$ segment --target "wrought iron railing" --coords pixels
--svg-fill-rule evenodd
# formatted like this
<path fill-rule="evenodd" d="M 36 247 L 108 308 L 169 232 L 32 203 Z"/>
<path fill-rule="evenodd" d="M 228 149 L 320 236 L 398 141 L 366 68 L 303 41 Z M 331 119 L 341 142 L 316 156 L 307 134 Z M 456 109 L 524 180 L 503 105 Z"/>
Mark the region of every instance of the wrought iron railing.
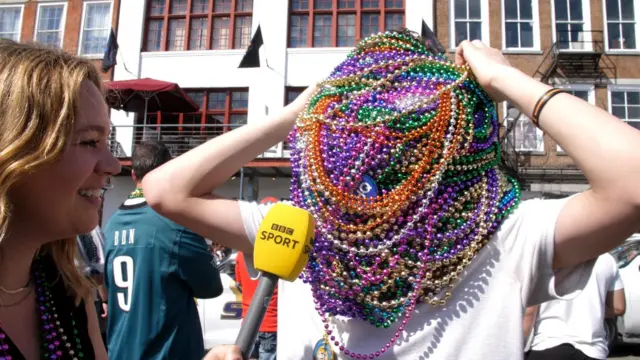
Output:
<path fill-rule="evenodd" d="M 593 66 L 591 79 L 582 79 L 587 81 L 591 80 L 598 85 L 617 80 L 617 69 L 615 64 L 608 56 L 605 51 L 604 34 L 602 30 L 588 30 L 574 31 L 556 31 L 556 42 L 546 51 L 533 76 L 538 78 L 542 83 L 548 83 L 552 77 L 557 74 L 561 67 L 570 68 L 573 62 L 581 63 L 581 59 L 585 61 L 576 68 L 580 68 L 591 61 Z M 505 121 L 509 114 L 505 114 L 503 123 L 504 129 L 502 148 L 502 156 L 506 166 L 516 174 L 522 174 L 519 170 L 518 153 L 515 138 L 516 124 L 523 115 L 519 113 L 510 122 Z"/>
<path fill-rule="evenodd" d="M 557 30 L 555 43 L 553 45 L 556 51 L 570 50 L 583 51 L 590 51 L 600 53 L 604 53 L 604 47 L 603 30 Z"/>
<path fill-rule="evenodd" d="M 167 146 L 174 157 L 182 154 L 204 143 L 209 140 L 240 126 L 229 124 L 159 124 L 143 125 L 137 124 L 135 125 L 114 125 L 111 127 L 110 146 L 111 151 L 114 156 L 121 159 L 130 157 L 133 147 L 142 141 L 151 139 L 161 141 Z M 262 155 L 273 158 L 276 157 L 289 158 L 286 146 L 284 150 L 276 149 L 272 149 Z"/>

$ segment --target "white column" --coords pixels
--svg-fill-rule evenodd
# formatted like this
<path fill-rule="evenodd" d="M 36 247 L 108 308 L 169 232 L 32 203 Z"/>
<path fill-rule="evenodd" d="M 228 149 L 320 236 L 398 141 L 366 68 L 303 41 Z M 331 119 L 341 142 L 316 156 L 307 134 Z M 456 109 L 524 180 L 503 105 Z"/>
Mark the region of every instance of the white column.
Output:
<path fill-rule="evenodd" d="M 138 78 L 140 65 L 140 51 L 144 37 L 145 13 L 145 0 L 126 0 L 120 2 L 117 36 L 119 48 L 117 56 L 117 63 L 114 70 L 114 80 L 122 80 Z"/>
<path fill-rule="evenodd" d="M 145 13 L 145 1 L 141 0 L 127 0 L 120 2 L 117 37 L 119 47 L 117 57 L 117 63 L 114 69 L 114 80 L 125 80 L 138 78 L 140 73 L 140 51 L 144 37 Z M 116 134 L 115 138 L 121 148 L 127 156 L 131 156 L 133 143 L 133 127 L 116 127 Z M 113 125 L 134 125 L 135 114 L 122 111 L 111 110 L 111 121 Z"/>
<path fill-rule="evenodd" d="M 406 9 L 405 18 L 407 28 L 420 34 L 421 33 L 422 21 L 423 19 L 429 27 L 433 30 L 434 28 L 433 5 L 433 0 L 405 0 Z"/>
<path fill-rule="evenodd" d="M 249 122 L 263 121 L 267 116 L 276 114 L 282 110 L 284 104 L 287 37 L 288 31 L 288 0 L 255 0 L 252 25 L 254 34 L 260 23 L 264 41 L 264 44 L 260 50 L 261 65 L 259 69 L 245 69 L 255 73 L 250 85 Z M 264 156 L 281 156 L 282 146 L 278 145 L 268 151 Z"/>

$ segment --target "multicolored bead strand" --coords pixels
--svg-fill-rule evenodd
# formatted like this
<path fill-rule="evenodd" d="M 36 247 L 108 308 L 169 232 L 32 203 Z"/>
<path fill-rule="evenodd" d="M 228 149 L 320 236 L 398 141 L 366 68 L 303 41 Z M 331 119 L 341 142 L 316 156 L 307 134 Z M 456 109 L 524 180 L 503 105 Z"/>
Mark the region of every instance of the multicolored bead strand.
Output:
<path fill-rule="evenodd" d="M 6 336 L 3 330 L 2 329 L 2 324 L 0 321 L 0 360 L 12 360 L 12 356 L 8 354 L 9 347 L 8 344 L 6 344 L 5 340 Z"/>
<path fill-rule="evenodd" d="M 128 197 L 128 199 L 131 199 L 144 198 L 143 188 L 136 188 Z"/>
<path fill-rule="evenodd" d="M 34 271 L 34 277 L 36 284 L 36 293 L 38 297 L 38 306 L 41 316 L 41 321 L 44 330 L 42 343 L 43 351 L 43 358 L 48 359 L 57 359 L 61 358 L 63 354 L 63 350 L 69 354 L 71 359 L 76 360 L 84 358 L 82 351 L 82 346 L 78 337 L 78 331 L 75 325 L 75 321 L 71 320 L 73 337 L 76 343 L 72 344 L 69 340 L 69 336 L 61 326 L 55 303 L 51 294 L 51 289 L 52 285 L 45 279 L 41 268 Z M 73 313 L 70 313 L 70 320 L 73 319 Z M 59 347 L 64 343 L 64 348 Z"/>
<path fill-rule="evenodd" d="M 78 331 L 73 320 L 71 320 L 73 337 L 76 343 L 72 345 L 68 336 L 65 332 L 61 325 L 55 302 L 51 293 L 52 285 L 45 278 L 42 267 L 41 260 L 37 256 L 33 274 L 34 283 L 36 288 L 37 305 L 40 317 L 41 331 L 41 351 L 43 359 L 61 359 L 65 351 L 69 354 L 71 359 L 76 360 L 83 359 L 82 346 L 78 337 Z M 6 335 L 2 329 L 2 325 L 0 323 L 0 360 L 11 360 L 12 356 L 9 353 L 9 347 L 5 341 Z M 73 313 L 70 313 L 70 318 L 73 319 Z M 64 348 L 60 346 L 64 343 Z"/>
<path fill-rule="evenodd" d="M 417 303 L 444 305 L 461 273 L 519 202 L 520 192 L 517 182 L 499 171 L 500 151 L 498 140 L 499 127 L 494 103 L 475 81 L 468 66 L 457 66 L 443 56 L 431 54 L 418 38 L 406 33 L 387 32 L 364 39 L 318 88 L 299 117 L 289 140 L 293 147 L 291 198 L 296 205 L 309 211 L 315 217 L 317 230 L 313 253 L 300 279 L 311 285 L 316 308 L 325 324 L 326 338 L 347 356 L 359 359 L 372 359 L 386 353 L 401 335 Z M 375 326 L 387 328 L 398 322 L 398 330 L 386 345 L 369 354 L 353 353 L 340 344 L 330 328 L 329 319 L 337 315 L 367 321 Z"/>

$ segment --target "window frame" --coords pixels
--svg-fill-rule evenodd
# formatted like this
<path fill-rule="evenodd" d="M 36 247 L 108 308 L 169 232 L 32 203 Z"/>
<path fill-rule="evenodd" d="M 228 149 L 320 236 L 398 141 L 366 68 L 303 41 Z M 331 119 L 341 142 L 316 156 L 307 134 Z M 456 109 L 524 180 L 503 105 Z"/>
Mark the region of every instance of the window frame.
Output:
<path fill-rule="evenodd" d="M 288 95 L 291 93 L 298 93 L 297 97 L 298 96 L 307 88 L 305 87 L 293 86 L 287 86 L 285 87 L 284 98 L 284 106 L 286 106 L 290 104 L 290 103 L 294 101 L 289 102 Z M 288 139 L 286 139 L 282 141 L 282 155 L 285 157 L 290 157 L 292 149 L 291 149 L 287 140 Z"/>
<path fill-rule="evenodd" d="M 507 47 L 506 42 L 507 35 L 506 30 L 506 1 L 510 0 L 501 0 L 501 16 L 502 38 L 502 50 L 506 52 L 516 53 L 539 52 L 541 49 L 540 40 L 540 23 L 539 4 L 539 0 L 531 0 L 532 5 L 533 39 L 533 47 L 528 48 L 518 47 Z M 517 21 L 521 23 L 521 20 Z"/>
<path fill-rule="evenodd" d="M 218 13 L 214 12 L 215 6 L 215 0 L 208 0 L 208 12 L 204 13 L 193 13 L 190 7 L 192 0 L 187 0 L 187 9 L 185 14 L 170 14 L 170 0 L 164 0 L 164 11 L 162 15 L 151 15 L 151 8 L 152 2 L 147 0 L 145 7 L 146 12 L 144 20 L 142 52 L 168 52 L 191 51 L 207 51 L 211 50 L 216 51 L 246 50 L 246 47 L 235 48 L 235 30 L 236 18 L 241 17 L 249 17 L 251 21 L 250 32 L 247 47 L 250 42 L 254 29 L 253 25 L 255 4 L 256 0 L 252 0 L 251 11 L 236 11 L 236 7 L 239 0 L 230 0 L 230 11 Z M 229 23 L 227 27 L 229 31 L 228 43 L 226 49 L 212 49 L 212 41 L 214 18 L 229 17 Z M 190 49 L 191 31 L 191 19 L 207 19 L 207 31 L 205 45 L 205 49 Z M 169 50 L 169 26 L 170 20 L 179 20 L 181 19 L 185 21 L 185 34 L 183 44 L 182 50 Z M 147 46 L 148 45 L 149 25 L 152 20 L 162 20 L 160 46 L 160 50 L 149 50 Z"/>
<path fill-rule="evenodd" d="M 574 51 L 578 52 L 583 51 L 593 51 L 592 35 L 591 30 L 592 30 L 591 17 L 590 0 L 581 0 L 583 16 L 583 24 L 584 22 L 583 31 L 585 36 L 584 38 L 583 49 L 558 49 L 559 51 L 568 52 Z M 552 40 L 554 44 L 558 41 L 557 34 L 557 22 L 555 10 L 555 5 L 557 1 L 563 1 L 567 2 L 569 0 L 551 0 L 551 8 L 552 36 Z M 570 23 L 569 19 L 566 23 Z"/>
<path fill-rule="evenodd" d="M 85 0 L 83 3 L 82 15 L 80 27 L 80 33 L 79 37 L 77 55 L 85 57 L 102 57 L 104 53 L 86 54 L 82 54 L 83 43 L 84 39 L 83 38 L 85 31 L 85 20 L 87 13 L 87 8 L 89 4 L 104 3 L 110 4 L 109 13 L 110 24 L 109 31 L 113 28 L 113 0 Z M 105 42 L 105 46 L 106 46 L 109 36 L 108 34 Z"/>
<path fill-rule="evenodd" d="M 588 91 L 588 103 L 592 105 L 596 106 L 596 102 L 595 85 L 587 84 L 579 84 L 574 83 L 570 84 L 555 84 L 554 87 L 560 89 L 574 91 Z M 568 154 L 556 143 L 556 153 L 562 155 Z"/>
<path fill-rule="evenodd" d="M 634 4 L 634 15 L 636 43 L 636 49 L 612 49 L 609 47 L 608 34 L 608 25 L 606 3 L 607 0 L 602 0 L 603 29 L 604 45 L 605 52 L 610 53 L 617 53 L 621 54 L 628 53 L 634 53 L 632 54 L 640 53 L 640 4 Z M 619 6 L 621 1 L 625 1 L 623 0 L 617 0 Z M 616 21 L 619 23 L 622 21 Z"/>
<path fill-rule="evenodd" d="M 490 32 L 489 9 L 489 4 L 488 0 L 480 0 L 481 12 L 481 19 L 480 17 L 481 25 L 481 41 L 488 46 L 490 46 Z M 455 35 L 455 0 L 449 0 L 449 19 L 450 49 L 456 49 L 458 44 L 455 43 L 456 40 Z M 467 1 L 467 7 L 470 0 L 464 0 Z M 468 15 L 467 18 L 468 21 Z"/>
<path fill-rule="evenodd" d="M 406 0 L 402 0 L 402 8 L 386 8 L 385 0 L 378 0 L 379 8 L 362 8 L 362 0 L 354 0 L 354 7 L 346 9 L 338 9 L 338 0 L 330 0 L 332 3 L 332 9 L 314 9 L 315 0 L 307 0 L 308 4 L 307 10 L 293 10 L 293 0 L 287 0 L 288 5 L 287 28 L 287 34 L 286 43 L 287 49 L 308 48 L 349 48 L 353 46 L 338 46 L 338 15 L 355 15 L 354 38 L 354 45 L 358 43 L 361 39 L 362 27 L 362 14 L 374 14 L 379 16 L 378 23 L 378 33 L 384 30 L 385 21 L 386 14 L 401 14 L 403 17 L 403 26 L 406 26 L 406 11 L 407 7 Z M 315 20 L 314 17 L 318 15 L 331 15 L 331 37 L 329 46 L 315 46 L 313 37 Z M 306 46 L 290 47 L 291 36 L 291 30 L 292 18 L 295 16 L 307 16 L 307 35 Z"/>
<path fill-rule="evenodd" d="M 164 113 L 160 111 L 148 113 L 145 120 L 140 113 L 136 116 L 134 130 L 134 143 L 138 143 L 139 139 L 143 139 L 150 136 L 160 136 L 175 157 L 207 141 L 234 129 L 230 125 L 230 119 L 232 115 L 245 115 L 248 125 L 249 101 L 249 88 L 245 87 L 231 88 L 209 88 L 196 87 L 183 89 L 186 93 L 200 92 L 204 95 L 198 111 L 183 113 Z M 208 110 L 209 93 L 225 93 L 224 109 Z M 240 109 L 232 109 L 232 92 L 242 92 L 247 94 L 247 107 Z M 206 122 L 209 115 L 223 116 L 223 122 L 221 127 L 212 127 Z M 200 122 L 192 125 L 184 122 L 186 116 L 194 115 L 200 116 Z M 162 132 L 163 125 L 172 130 Z M 181 148 L 179 142 L 189 143 Z M 148 126 L 141 128 L 138 126 L 144 123 Z M 175 123 L 168 121 L 175 118 Z M 196 139 L 195 143 L 189 142 Z"/>
<path fill-rule="evenodd" d="M 232 130 L 231 127 L 230 119 L 232 115 L 247 115 L 247 123 L 248 125 L 249 102 L 249 88 L 245 87 L 232 88 L 184 88 L 185 93 L 200 92 L 204 94 L 199 110 L 195 112 L 183 113 L 179 113 L 179 125 L 184 124 L 184 115 L 201 115 L 200 123 L 202 128 L 206 128 L 207 124 L 206 120 L 208 115 L 222 115 L 224 119 L 223 121 L 222 134 Z M 209 98 L 210 93 L 222 93 L 225 92 L 225 102 L 224 109 L 208 110 Z M 232 99 L 233 93 L 247 93 L 247 108 L 235 109 L 232 106 Z"/>
<path fill-rule="evenodd" d="M 613 115 L 612 108 L 612 92 L 636 92 L 640 93 L 640 85 L 611 85 L 607 87 L 607 92 L 608 112 Z M 640 119 L 634 119 L 630 121 L 632 122 L 636 122 L 640 123 Z M 628 119 L 619 119 L 626 123 L 630 122 Z"/>
<path fill-rule="evenodd" d="M 519 120 L 514 121 L 522 121 L 531 123 L 531 125 L 535 127 L 536 132 L 536 136 L 539 136 L 541 140 L 541 145 L 536 149 L 528 149 L 518 148 L 516 143 L 515 149 L 516 153 L 522 154 L 541 155 L 545 154 L 545 149 L 544 132 L 531 121 L 525 114 L 521 113 Z M 502 106 L 503 110 L 505 124 L 508 128 L 509 119 L 508 114 L 508 107 L 509 103 L 506 101 L 504 101 Z M 505 136 L 510 136 L 509 134 L 505 134 Z M 514 133 L 514 142 L 516 141 Z"/>
<path fill-rule="evenodd" d="M 20 18 L 18 24 L 18 34 L 16 42 L 17 41 L 21 41 L 22 33 L 22 27 L 24 19 L 24 4 L 0 4 L 0 9 L 7 8 L 20 8 Z"/>
<path fill-rule="evenodd" d="M 34 29 L 33 41 L 40 43 L 37 41 L 38 31 L 38 27 L 39 21 L 41 14 L 41 8 L 44 7 L 63 6 L 62 16 L 60 26 L 60 43 L 58 47 L 59 49 L 63 49 L 64 43 L 64 39 L 65 31 L 67 16 L 68 2 L 62 2 L 59 1 L 55 2 L 39 2 L 37 5 L 36 16 L 35 20 Z"/>

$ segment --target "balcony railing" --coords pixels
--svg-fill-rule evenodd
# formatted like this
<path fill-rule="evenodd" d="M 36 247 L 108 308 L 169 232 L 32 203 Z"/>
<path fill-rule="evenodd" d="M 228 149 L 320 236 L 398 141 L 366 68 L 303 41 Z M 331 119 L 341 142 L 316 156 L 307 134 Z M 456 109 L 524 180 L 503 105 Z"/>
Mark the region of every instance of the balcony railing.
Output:
<path fill-rule="evenodd" d="M 604 46 L 603 31 L 599 30 L 556 30 L 556 40 L 554 44 L 554 51 L 583 51 L 599 53 L 604 53 Z"/>
<path fill-rule="evenodd" d="M 111 151 L 114 156 L 120 159 L 130 158 L 134 146 L 139 143 L 146 140 L 158 140 L 163 142 L 167 146 L 174 157 L 182 154 L 204 143 L 209 140 L 225 133 L 239 127 L 239 125 L 229 124 L 153 124 L 149 125 L 115 125 L 111 127 L 110 146 Z M 266 152 L 260 157 L 277 158 L 289 158 L 289 152 L 287 148 L 284 144 L 280 144 Z"/>

